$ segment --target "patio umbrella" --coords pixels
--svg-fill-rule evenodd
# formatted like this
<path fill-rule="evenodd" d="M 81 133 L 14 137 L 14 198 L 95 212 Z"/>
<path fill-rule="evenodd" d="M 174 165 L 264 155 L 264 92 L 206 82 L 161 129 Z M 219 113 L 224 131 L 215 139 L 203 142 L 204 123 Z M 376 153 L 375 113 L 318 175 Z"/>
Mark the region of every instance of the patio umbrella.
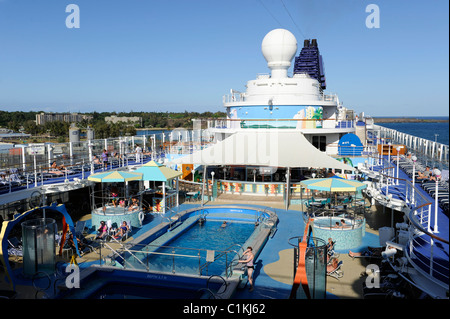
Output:
<path fill-rule="evenodd" d="M 140 173 L 121 171 L 115 171 L 111 172 L 104 172 L 91 175 L 88 178 L 88 180 L 96 182 L 107 183 L 120 182 L 137 181 L 142 180 L 143 175 L 144 174 Z"/>
<path fill-rule="evenodd" d="M 363 183 L 357 181 L 349 180 L 341 178 L 325 178 L 321 179 L 311 179 L 300 182 L 300 184 L 306 187 L 311 190 L 325 191 L 330 192 L 355 192 L 363 189 L 367 187 L 367 185 Z"/>
<path fill-rule="evenodd" d="M 142 179 L 146 181 L 152 181 L 167 182 L 172 179 L 176 178 L 182 175 L 182 172 L 180 172 L 164 166 L 154 161 L 150 161 L 134 171 L 143 174 Z"/>
<path fill-rule="evenodd" d="M 182 175 L 182 172 L 177 171 L 164 166 L 154 161 L 150 161 L 134 171 L 143 174 L 143 181 L 158 181 L 163 183 L 163 197 L 162 212 L 165 213 L 166 209 L 166 199 L 165 184 L 169 181 Z M 177 205 L 178 207 L 179 199 L 178 180 L 177 183 Z"/>
<path fill-rule="evenodd" d="M 125 171 L 110 171 L 108 172 L 104 172 L 91 175 L 88 178 L 88 180 L 102 183 L 102 194 L 103 192 L 103 183 L 126 183 L 125 197 L 128 197 L 128 181 L 142 181 L 142 173 L 129 172 Z M 102 195 L 102 204 L 104 204 L 105 199 Z M 94 192 L 92 199 L 94 204 Z"/>

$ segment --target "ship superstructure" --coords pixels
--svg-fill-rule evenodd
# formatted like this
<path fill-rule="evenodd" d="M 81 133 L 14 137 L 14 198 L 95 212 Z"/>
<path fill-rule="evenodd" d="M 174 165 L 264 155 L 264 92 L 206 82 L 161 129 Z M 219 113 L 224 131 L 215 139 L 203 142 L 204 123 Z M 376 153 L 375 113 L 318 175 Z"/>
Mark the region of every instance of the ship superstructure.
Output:
<path fill-rule="evenodd" d="M 227 124 L 216 130 L 218 141 L 225 138 L 236 131 L 250 129 L 277 129 L 301 131 L 310 143 L 330 156 L 338 153 L 338 144 L 341 137 L 348 133 L 355 133 L 356 129 L 353 112 L 348 110 L 341 105 L 337 94 L 328 94 L 324 92 L 326 85 L 322 57 L 319 52 L 316 39 L 305 40 L 304 47 L 295 59 L 294 71 L 292 75 L 287 74 L 297 51 L 297 41 L 293 34 L 287 30 L 281 29 L 275 29 L 268 33 L 262 41 L 262 53 L 266 59 L 270 74 L 259 74 L 256 79 L 247 82 L 245 92 L 240 92 L 232 89 L 229 94 L 223 96 L 223 103 L 227 113 Z"/>

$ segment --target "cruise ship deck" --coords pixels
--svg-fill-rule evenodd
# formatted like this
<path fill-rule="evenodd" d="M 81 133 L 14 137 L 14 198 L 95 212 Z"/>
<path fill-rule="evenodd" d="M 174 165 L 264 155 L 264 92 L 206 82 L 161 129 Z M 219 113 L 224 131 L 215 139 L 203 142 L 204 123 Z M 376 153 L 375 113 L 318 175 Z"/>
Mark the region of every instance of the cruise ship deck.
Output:
<path fill-rule="evenodd" d="M 262 51 L 272 73 L 247 82 L 246 93 L 234 91 L 223 97 L 228 118 L 209 122 L 206 130 L 194 119 L 194 130 L 150 136 L 70 142 L 66 145 L 41 145 L 39 150 L 24 146 L 20 152 L 21 162 L 9 170 L 9 183 L 4 185 L 1 196 L 4 220 L 1 231 L 2 289 L 21 299 L 58 298 L 128 298 L 127 294 L 98 292 L 99 285 L 113 283 L 121 272 L 123 282 L 132 277 L 131 290 L 154 279 L 161 287 L 170 286 L 177 280 L 188 286 L 196 282 L 188 298 L 221 298 L 225 295 L 207 286 L 212 282 L 226 291 L 226 299 L 304 299 L 313 297 L 330 299 L 409 298 L 448 298 L 449 265 L 448 248 L 448 146 L 394 133 L 402 146 L 439 166 L 443 174 L 435 174 L 446 189 L 447 202 L 435 198 L 421 186 L 409 169 L 429 162 L 412 162 L 407 156 L 393 155 L 393 148 L 372 121 L 362 113 L 359 117 L 340 103 L 337 95 L 324 94 L 325 78 L 316 40 L 305 40 L 293 77 L 288 76 L 288 69 L 297 49 L 296 38 L 288 30 L 276 29 L 267 34 L 262 43 Z M 209 219 L 247 223 L 252 232 L 236 246 L 234 237 L 223 237 L 227 248 L 221 249 L 198 247 L 198 266 L 174 260 L 189 257 L 185 252 L 160 252 L 159 248 Z M 17 254 L 19 245 L 12 242 L 12 230 L 28 217 L 53 212 L 62 213 L 60 247 L 54 247 L 56 237 L 45 231 L 22 237 L 35 240 L 35 245 L 24 244 L 25 253 Z M 256 244 L 254 264 L 254 289 L 250 290 L 245 270 L 237 266 L 247 243 Z M 80 267 L 81 283 L 90 289 L 75 291 L 58 283 L 69 276 L 62 270 L 73 263 Z M 91 251 L 81 253 L 79 247 L 67 248 L 64 240 L 69 232 L 77 237 L 90 239 Z M 124 222 L 122 238 L 116 238 L 117 233 L 108 233 L 103 240 L 93 240 L 102 221 L 117 231 Z M 71 162 L 70 169 L 56 172 L 49 168 L 56 151 L 63 155 L 58 158 Z M 38 238 L 41 249 L 57 259 L 41 260 L 49 269 L 39 271 Z M 107 163 L 94 162 L 103 149 L 116 153 Z M 226 260 L 219 273 L 208 273 L 208 267 L 221 258 Z M 149 261 L 152 254 L 168 255 L 172 260 L 153 264 Z M 137 143 L 151 148 L 143 157 L 135 148 Z M 381 281 L 374 287 L 368 287 L 368 280 L 375 277 Z M 78 190 L 85 193 L 75 199 L 68 196 Z M 152 169 L 159 173 L 149 177 L 144 171 Z M 30 270 L 22 257 L 34 261 Z M 324 187 L 325 180 L 340 185 Z M 53 204 L 55 193 L 61 205 Z M 20 169 L 24 179 L 16 181 Z M 146 249 L 135 250 L 141 243 Z M 146 294 L 142 298 L 158 298 Z M 64 206 L 71 206 L 71 214 Z"/>

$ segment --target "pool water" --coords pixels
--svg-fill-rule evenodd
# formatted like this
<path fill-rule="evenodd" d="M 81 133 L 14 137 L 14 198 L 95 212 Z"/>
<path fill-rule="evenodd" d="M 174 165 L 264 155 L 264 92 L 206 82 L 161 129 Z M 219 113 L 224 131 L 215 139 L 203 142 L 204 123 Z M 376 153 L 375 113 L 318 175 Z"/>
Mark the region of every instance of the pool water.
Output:
<path fill-rule="evenodd" d="M 181 285 L 173 286 L 166 283 L 163 285 L 149 285 L 141 283 L 142 284 L 131 282 L 109 282 L 89 296 L 89 299 L 198 299 L 205 294 L 205 290 L 200 289 L 207 285 L 205 284 L 197 286 L 196 285 L 184 286 Z M 215 287 L 209 287 L 215 291 L 219 290 L 219 287 Z"/>
<path fill-rule="evenodd" d="M 343 218 L 337 217 L 318 217 L 314 218 L 314 226 L 319 227 L 328 228 L 332 228 L 336 227 L 336 223 L 338 223 L 340 227 L 341 225 L 341 219 Z M 348 219 L 344 219 L 344 220 L 346 224 L 347 225 L 345 229 L 350 228 L 352 228 L 352 221 Z"/>
<path fill-rule="evenodd" d="M 109 271 L 105 272 L 101 270 L 96 271 L 83 280 L 80 285 L 81 289 L 73 289 L 64 292 L 60 297 L 66 299 L 191 299 L 208 298 L 211 293 L 216 293 L 220 292 L 223 281 L 210 281 L 197 277 L 190 278 L 173 275 L 160 275 L 129 271 L 122 269 L 113 272 Z"/>
<path fill-rule="evenodd" d="M 220 275 L 225 272 L 227 263 L 229 264 L 236 255 L 236 252 L 230 252 L 211 263 L 206 263 L 208 253 L 217 256 L 223 251 L 231 249 L 242 254 L 242 250 L 238 249 L 242 246 L 254 231 L 255 227 L 254 223 L 229 221 L 225 228 L 221 227 L 222 221 L 207 220 L 202 224 L 196 223 L 160 248 L 156 250 L 154 254 L 135 254 L 143 263 L 137 262 L 135 258 L 129 257 L 127 261 L 138 267 L 148 266 L 150 271 L 170 272 L 180 274 L 190 274 L 210 276 L 211 275 Z M 153 251 L 155 250 L 145 246 L 142 251 L 146 252 L 148 250 Z"/>

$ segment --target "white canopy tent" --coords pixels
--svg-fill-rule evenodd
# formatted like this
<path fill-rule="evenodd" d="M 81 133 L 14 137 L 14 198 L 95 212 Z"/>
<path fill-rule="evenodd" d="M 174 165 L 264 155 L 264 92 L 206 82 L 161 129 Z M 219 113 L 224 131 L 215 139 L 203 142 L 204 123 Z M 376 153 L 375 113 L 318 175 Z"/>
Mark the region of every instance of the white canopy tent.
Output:
<path fill-rule="evenodd" d="M 251 130 L 247 131 L 240 131 L 219 142 L 205 149 L 171 161 L 170 164 L 192 164 L 203 165 L 205 176 L 207 166 L 226 165 L 244 165 L 278 167 L 283 167 L 287 169 L 287 189 L 290 189 L 290 168 L 302 167 L 321 168 L 330 168 L 346 170 L 355 170 L 354 168 L 335 159 L 327 155 L 319 150 L 310 143 L 301 132 L 276 130 L 265 131 L 261 130 Z M 288 209 L 289 203 L 289 192 L 287 192 L 286 201 L 286 209 Z M 203 179 L 202 200 L 202 206 L 205 186 L 205 179 Z"/>
<path fill-rule="evenodd" d="M 331 168 L 347 170 L 354 170 L 354 168 L 335 159 L 327 155 L 319 150 L 310 143 L 301 132 L 289 132 L 277 130 L 265 131 L 240 131 L 217 143 L 205 149 L 183 157 L 171 161 L 171 164 L 195 164 L 208 166 L 215 165 L 244 165 L 261 166 L 284 167 L 288 168 L 299 167 L 326 168 Z"/>

